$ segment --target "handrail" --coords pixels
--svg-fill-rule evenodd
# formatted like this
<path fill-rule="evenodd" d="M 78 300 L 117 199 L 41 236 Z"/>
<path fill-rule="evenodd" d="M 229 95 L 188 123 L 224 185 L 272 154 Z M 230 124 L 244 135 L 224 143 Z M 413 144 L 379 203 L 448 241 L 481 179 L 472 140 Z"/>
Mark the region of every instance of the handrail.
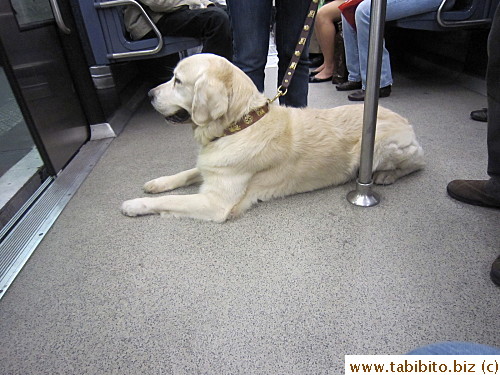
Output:
<path fill-rule="evenodd" d="M 60 30 L 65 34 L 70 34 L 71 30 L 66 26 L 61 14 L 57 1 L 58 0 L 49 0 L 54 16 L 57 25 Z"/>
<path fill-rule="evenodd" d="M 94 3 L 95 8 L 102 9 L 126 5 L 131 5 L 135 6 L 139 9 L 146 20 L 152 28 L 153 31 L 158 39 L 158 43 L 156 47 L 151 49 L 147 49 L 135 51 L 116 53 L 111 53 L 106 55 L 110 59 L 118 59 L 141 56 L 153 55 L 158 53 L 162 50 L 163 44 L 163 37 L 159 30 L 141 5 L 135 0 L 111 0 L 109 1 L 98 2 Z"/>
<path fill-rule="evenodd" d="M 443 0 L 439 7 L 437 11 L 436 20 L 439 25 L 444 28 L 457 28 L 467 26 L 476 26 L 491 23 L 491 18 L 487 18 L 472 20 L 450 21 L 445 21 L 443 18 L 443 11 L 446 4 L 447 0 Z M 491 0 L 486 0 L 487 3 L 486 8 L 488 10 L 491 4 Z"/>

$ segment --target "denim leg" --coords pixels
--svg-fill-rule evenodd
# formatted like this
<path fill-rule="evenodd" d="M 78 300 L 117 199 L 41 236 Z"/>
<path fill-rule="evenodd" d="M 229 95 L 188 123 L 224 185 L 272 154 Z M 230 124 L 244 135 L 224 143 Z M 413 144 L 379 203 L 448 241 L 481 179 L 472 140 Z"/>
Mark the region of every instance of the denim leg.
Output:
<path fill-rule="evenodd" d="M 371 1 L 363 1 L 356 9 L 355 17 L 357 33 L 357 39 L 359 55 L 359 67 L 362 83 L 362 89 L 366 88 L 367 69 L 368 61 L 369 31 L 370 27 L 370 21 Z M 393 84 L 389 53 L 385 47 L 385 41 L 383 41 L 382 64 L 381 68 L 380 87 L 384 87 Z M 389 4 L 387 6 L 388 9 Z"/>
<path fill-rule="evenodd" d="M 277 11 L 276 20 L 276 43 L 278 54 L 278 85 L 280 85 L 294 52 L 306 18 L 310 4 L 310 0 L 276 0 L 276 7 Z M 309 42 L 310 38 L 308 38 L 291 83 L 288 89 L 288 94 L 280 98 L 280 104 L 298 108 L 307 106 L 307 101 L 309 81 L 309 60 L 308 56 Z"/>
<path fill-rule="evenodd" d="M 346 65 L 348 72 L 348 81 L 358 82 L 362 80 L 361 78 L 358 47 L 356 31 L 354 29 L 346 20 L 342 15 L 342 25 L 345 48 Z"/>
<path fill-rule="evenodd" d="M 233 46 L 234 52 L 233 63 L 247 74 L 252 80 L 257 87 L 259 91 L 264 92 L 264 72 L 268 54 L 269 44 L 270 25 L 272 6 L 272 0 L 254 0 L 250 1 L 238 0 L 227 0 L 228 9 L 230 16 L 233 33 Z"/>
<path fill-rule="evenodd" d="M 488 40 L 488 63 L 486 79 L 487 86 L 488 106 L 488 129 L 487 134 L 488 156 L 488 174 L 492 177 L 500 179 L 500 7 L 498 7 L 494 16 Z"/>
<path fill-rule="evenodd" d="M 362 1 L 356 10 L 356 22 L 360 69 L 364 89 L 366 83 L 367 61 L 368 54 L 369 36 L 370 21 L 371 1 Z M 387 0 L 386 21 L 390 21 L 436 10 L 439 6 L 442 0 Z M 389 53 L 385 47 L 384 41 L 381 73 L 380 86 L 383 87 L 393 84 Z"/>
<path fill-rule="evenodd" d="M 415 15 L 429 12 L 437 10 L 442 1 L 443 0 L 421 0 L 417 1 L 413 0 L 387 0 L 387 5 L 386 20 L 391 21 Z"/>

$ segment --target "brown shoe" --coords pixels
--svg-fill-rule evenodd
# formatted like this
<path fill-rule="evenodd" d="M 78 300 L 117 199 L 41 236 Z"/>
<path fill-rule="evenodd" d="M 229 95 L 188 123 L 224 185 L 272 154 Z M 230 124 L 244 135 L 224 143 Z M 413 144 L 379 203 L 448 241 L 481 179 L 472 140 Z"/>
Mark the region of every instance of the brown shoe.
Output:
<path fill-rule="evenodd" d="M 362 82 L 360 81 L 346 81 L 336 86 L 336 89 L 339 91 L 345 91 L 358 90 L 362 88 Z"/>
<path fill-rule="evenodd" d="M 448 183 L 447 190 L 448 194 L 453 198 L 462 202 L 473 205 L 496 208 L 500 208 L 500 190 L 493 187 L 491 180 L 455 180 Z"/>

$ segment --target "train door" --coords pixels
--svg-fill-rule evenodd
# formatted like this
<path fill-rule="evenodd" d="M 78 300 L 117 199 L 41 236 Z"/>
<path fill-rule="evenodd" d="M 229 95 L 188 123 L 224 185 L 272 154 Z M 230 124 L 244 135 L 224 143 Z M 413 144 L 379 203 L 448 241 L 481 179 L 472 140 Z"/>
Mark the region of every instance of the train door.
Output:
<path fill-rule="evenodd" d="M 31 163 L 41 180 L 48 176 L 55 176 L 70 160 L 89 136 L 89 125 L 83 108 L 75 87 L 75 72 L 71 68 L 70 59 L 84 61 L 84 57 L 69 53 L 64 38 L 78 38 L 74 30 L 70 30 L 56 21 L 60 21 L 56 0 L 0 0 L 0 92 L 2 96 L 0 100 L 0 143 L 3 165 L 0 166 L 0 179 L 7 174 L 9 178 L 17 178 L 20 172 L 7 173 L 19 163 Z M 29 173 L 33 173 L 33 169 L 25 169 Z"/>

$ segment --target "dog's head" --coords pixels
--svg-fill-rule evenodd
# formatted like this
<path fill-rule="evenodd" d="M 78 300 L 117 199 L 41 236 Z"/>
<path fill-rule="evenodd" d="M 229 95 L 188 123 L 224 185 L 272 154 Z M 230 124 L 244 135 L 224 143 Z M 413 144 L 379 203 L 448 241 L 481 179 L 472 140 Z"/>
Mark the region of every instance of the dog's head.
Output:
<path fill-rule="evenodd" d="M 174 122 L 187 122 L 190 118 L 195 127 L 195 132 L 200 133 L 200 141 L 204 142 L 201 138 L 208 139 L 220 136 L 225 128 L 245 114 L 250 109 L 263 104 L 266 100 L 258 91 L 250 79 L 241 71 L 224 58 L 210 54 L 197 54 L 181 60 L 175 69 L 173 79 L 151 90 L 149 94 L 153 107 L 169 121 Z"/>

